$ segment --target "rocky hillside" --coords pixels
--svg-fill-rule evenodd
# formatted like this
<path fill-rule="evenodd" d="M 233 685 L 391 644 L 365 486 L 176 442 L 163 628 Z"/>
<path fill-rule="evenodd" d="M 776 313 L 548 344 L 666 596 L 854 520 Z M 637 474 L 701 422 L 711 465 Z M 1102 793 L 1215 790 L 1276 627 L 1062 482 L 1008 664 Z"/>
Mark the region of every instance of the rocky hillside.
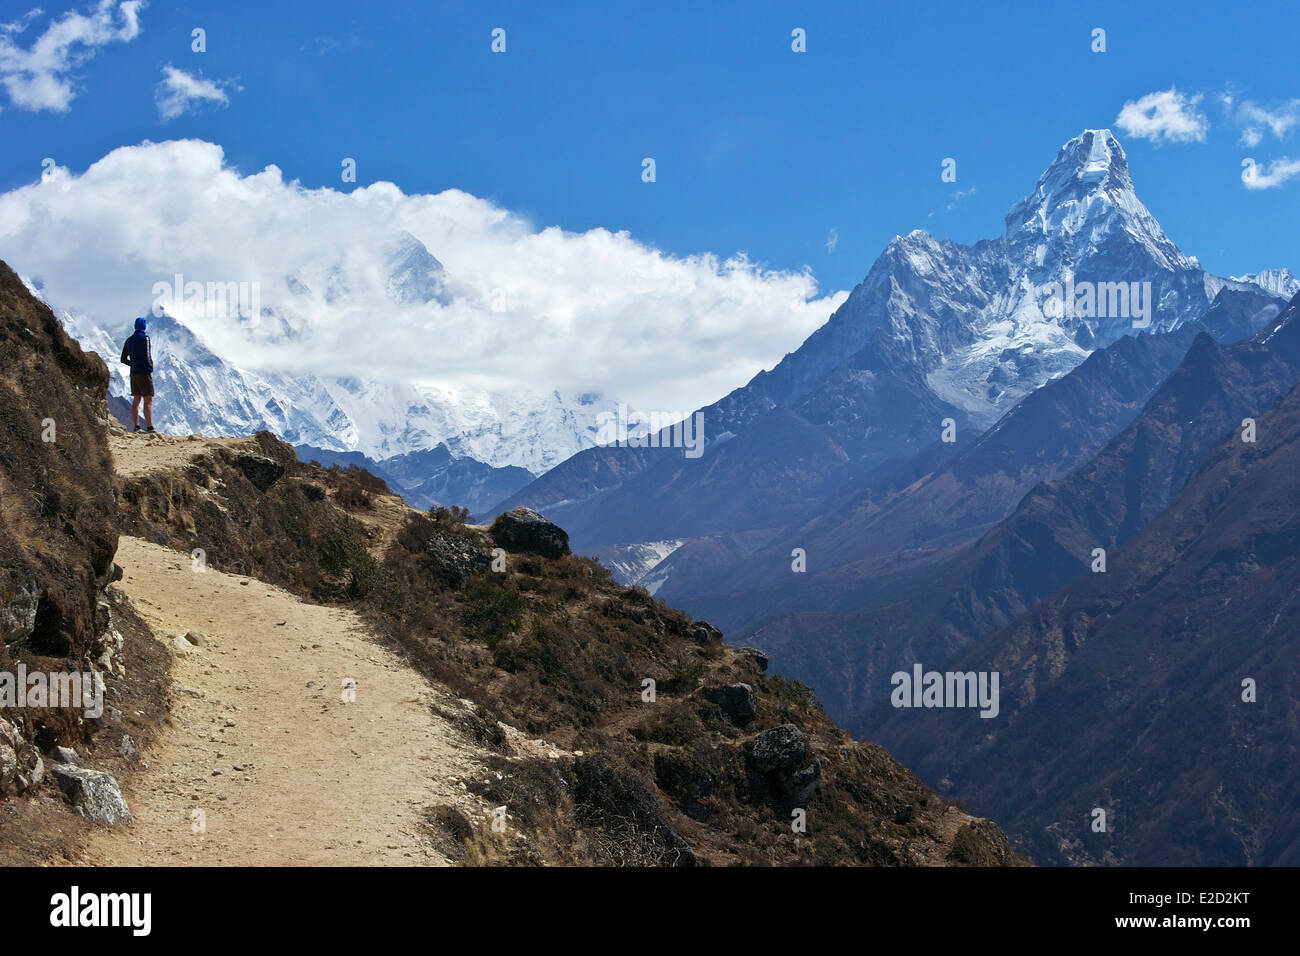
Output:
<path fill-rule="evenodd" d="M 482 803 L 504 808 L 506 827 L 519 839 L 499 840 L 488 818 L 471 818 L 450 803 L 428 806 L 429 834 L 443 856 L 471 864 L 728 864 L 1017 865 L 1001 830 L 941 798 L 876 745 L 856 742 L 827 718 L 806 688 L 768 673 L 762 652 L 726 647 L 718 630 L 616 582 L 595 561 L 570 554 L 567 534 L 537 514 L 522 510 L 501 516 L 491 527 L 467 525 L 463 510 L 413 511 L 364 469 L 303 464 L 291 447 L 265 432 L 250 440 L 127 436 L 107 419 L 105 366 L 70 342 L 55 318 L 6 267 L 0 270 L 0 452 L 0 567 L 4 632 L 3 668 L 95 669 L 107 679 L 109 704 L 101 718 L 84 717 L 77 709 L 6 708 L 0 715 L 0 795 L 22 794 L 0 821 L 7 859 L 71 859 L 79 816 L 119 824 L 131 815 L 105 767 L 128 775 L 160 725 L 168 704 L 167 661 L 193 650 L 188 642 L 150 633 L 113 580 L 119 531 L 175 549 L 166 573 L 182 577 L 190 561 L 242 576 L 224 581 L 227 591 L 259 579 L 356 615 L 414 667 L 462 702 L 444 714 L 496 771 L 465 781 Z M 380 776 L 449 773 L 435 762 L 405 761 L 384 768 Z M 231 687 L 233 709 L 257 710 L 257 686 Z M 135 564 L 127 571 L 136 596 L 156 595 Z M 521 749 L 520 740 L 544 736 L 556 750 Z M 198 582 L 173 585 L 203 609 Z M 122 455 L 115 463 L 104 437 L 112 430 Z M 303 746 L 283 751 L 312 759 Z"/>
<path fill-rule="evenodd" d="M 999 449 L 990 472 L 943 470 L 900 497 L 894 508 L 906 513 L 913 495 L 931 506 L 934 524 L 959 516 L 974 504 L 994 502 L 1018 471 L 1022 478 L 1051 460 L 1044 448 L 1069 447 L 1084 431 L 1094 442 L 1105 433 L 1072 425 L 1077 418 L 1114 422 L 1122 412 L 1110 404 L 1126 404 L 1137 416 L 1072 470 L 1035 483 L 1001 521 L 963 540 L 901 541 L 897 551 L 842 564 L 786 586 L 794 611 L 764 623 L 750 639 L 769 652 L 778 668 L 815 686 L 834 716 L 860 734 L 873 735 L 880 729 L 866 711 L 889 694 L 888 675 L 919 660 L 937 664 L 1008 623 L 1088 568 L 1094 547 L 1111 549 L 1131 538 L 1161 512 L 1222 436 L 1245 418 L 1269 407 L 1300 379 L 1300 310 L 1294 304 L 1251 339 L 1223 346 L 1201 330 L 1171 374 L 1157 385 L 1150 374 L 1133 375 L 1124 355 L 1158 356 L 1151 344 L 1121 342 L 1090 358 L 1105 374 L 1091 375 L 1087 363 L 1030 398 L 955 463 L 978 465 L 985 442 Z M 865 522 L 865 528 L 889 529 L 891 510 Z M 1164 345 L 1162 364 L 1182 350 Z M 1132 381 L 1120 392 L 1116 381 Z M 811 556 L 823 553 L 809 544 Z"/>
<path fill-rule="evenodd" d="M 1041 860 L 1169 865 L 1294 865 L 1300 862 L 1296 728 L 1300 681 L 1300 393 L 1297 386 L 1270 410 L 1256 415 L 1255 441 L 1247 442 L 1238 427 L 1219 441 L 1159 518 L 1108 557 L 1106 573 L 1085 573 L 1016 621 L 952 662 L 953 670 L 992 669 L 1002 673 L 1002 713 L 996 721 L 961 721 L 935 711 L 896 711 L 885 725 L 889 738 L 930 777 L 969 795 L 973 804 L 1003 820 Z M 1091 827 L 1096 807 L 1105 811 L 1110 821 L 1103 832 Z"/>
<path fill-rule="evenodd" d="M 121 488 L 124 530 L 187 553 L 201 547 L 212 567 L 254 575 L 319 601 L 353 605 L 424 673 L 478 707 L 465 726 L 479 743 L 498 749 L 498 778 L 478 785 L 528 838 L 515 847 L 500 847 L 483 822 L 435 807 L 430 816 L 469 862 L 529 864 L 1007 864 L 1019 862 L 996 827 L 941 800 L 878 746 L 855 742 L 824 715 L 806 688 L 766 673 L 766 657 L 759 652 L 726 647 L 719 631 L 618 583 L 597 562 L 569 554 L 567 534 L 533 512 L 511 512 L 488 527 L 468 525 L 453 511 L 412 511 L 367 473 L 322 469 L 299 461 L 292 448 L 263 433 L 253 442 L 207 445 L 172 469 L 125 477 Z M 547 739 L 572 756 L 548 759 L 514 754 L 502 724 Z M 806 833 L 792 825 L 806 814 Z"/>
<path fill-rule="evenodd" d="M 0 263 L 0 786 L 0 864 L 65 857 L 84 831 L 85 819 L 120 819 L 127 812 L 112 776 L 154 735 L 166 707 L 166 654 L 110 585 L 121 572 L 114 563 L 119 523 L 108 445 L 107 370 L 95 355 L 85 353 L 64 333 L 52 312 L 33 297 L 7 265 Z M 37 675 L 50 688 L 53 675 L 98 674 L 104 681 L 103 697 L 89 706 L 75 695 L 57 700 L 19 692 L 22 680 Z M 98 770 L 80 765 L 82 756 L 92 753 Z"/>
<path fill-rule="evenodd" d="M 0 632 L 0 671 L 13 673 L 20 663 L 32 671 L 86 670 L 92 665 L 110 671 L 120 664 L 109 631 L 102 591 L 110 580 L 118 537 L 110 458 L 107 447 L 106 368 L 94 355 L 86 355 L 63 331 L 50 311 L 31 297 L 16 275 L 0 262 Z M 0 708 L 0 794 L 31 786 L 43 773 L 39 749 L 78 739 L 88 732 L 75 709 L 23 708 Z"/>

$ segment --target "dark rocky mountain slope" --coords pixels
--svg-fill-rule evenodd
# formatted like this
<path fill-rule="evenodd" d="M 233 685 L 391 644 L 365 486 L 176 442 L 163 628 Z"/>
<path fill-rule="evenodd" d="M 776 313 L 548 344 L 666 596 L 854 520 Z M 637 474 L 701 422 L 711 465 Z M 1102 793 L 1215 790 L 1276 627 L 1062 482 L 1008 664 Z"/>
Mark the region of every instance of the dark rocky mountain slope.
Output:
<path fill-rule="evenodd" d="M 71 858 L 92 821 L 118 820 L 127 810 L 112 774 L 131 762 L 119 752 L 125 739 L 144 747 L 155 733 L 166 710 L 166 653 L 109 586 L 121 570 L 114 564 L 119 528 L 112 463 L 108 448 L 107 369 L 95 354 L 84 352 L 6 264 L 0 262 L 0 798 L 7 798 L 0 819 L 0 864 L 44 862 Z M 69 766 L 63 755 L 94 755 L 94 769 Z M 58 699 L 40 697 L 58 687 Z"/>
<path fill-rule="evenodd" d="M 778 667 L 815 687 L 834 715 L 858 732 L 869 734 L 876 730 L 862 712 L 888 691 L 887 675 L 918 660 L 934 665 L 1008 623 L 1090 566 L 1094 548 L 1111 549 L 1129 539 L 1163 511 L 1213 446 L 1244 418 L 1270 406 L 1300 379 L 1300 309 L 1295 303 L 1252 339 L 1224 347 L 1200 332 L 1177 369 L 1161 384 L 1137 417 L 1091 459 L 1064 476 L 1031 488 L 1012 513 L 973 542 L 935 552 L 933 560 L 909 564 L 895 555 L 834 569 L 809 582 L 821 593 L 803 596 L 803 610 L 768 621 L 747 638 L 771 653 Z"/>
<path fill-rule="evenodd" d="M 20 663 L 34 672 L 89 670 L 92 664 L 112 670 L 122 649 L 113 646 L 102 593 L 110 578 L 117 541 L 116 511 L 107 436 L 107 374 L 103 363 L 70 340 L 50 310 L 33 298 L 9 267 L 0 262 L 0 631 L 0 671 L 12 673 Z M 0 793 L 30 785 L 41 747 L 78 740 L 90 733 L 76 708 L 11 708 L 0 709 L 0 724 L 15 723 L 18 735 L 0 743 Z"/>
<path fill-rule="evenodd" d="M 1062 862 L 1107 862 L 1170 865 L 1294 865 L 1300 862 L 1300 777 L 1296 770 L 1300 683 L 1300 390 L 1297 386 L 1270 410 L 1256 414 L 1256 442 L 1245 442 L 1238 427 L 1220 439 L 1160 516 L 1110 555 L 1106 573 L 1084 573 L 1012 623 L 947 664 L 953 670 L 997 670 L 1001 676 L 1001 714 L 990 721 L 943 709 L 882 712 L 874 722 L 883 737 L 930 778 L 959 789 L 974 806 L 1004 822 L 1041 859 Z M 1093 832 L 1093 808 L 1107 811 L 1107 831 Z"/>

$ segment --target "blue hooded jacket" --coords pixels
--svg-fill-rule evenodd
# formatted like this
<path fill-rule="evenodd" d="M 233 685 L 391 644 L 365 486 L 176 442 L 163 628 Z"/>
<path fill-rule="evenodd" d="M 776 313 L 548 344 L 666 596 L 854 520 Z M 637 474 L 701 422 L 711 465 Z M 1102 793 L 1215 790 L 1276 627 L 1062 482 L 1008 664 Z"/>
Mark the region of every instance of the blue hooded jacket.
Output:
<path fill-rule="evenodd" d="M 136 319 L 136 330 L 132 336 L 127 339 L 124 345 L 120 361 L 124 364 L 130 365 L 132 375 L 152 373 L 154 367 L 152 358 L 150 341 L 145 329 L 145 319 Z"/>

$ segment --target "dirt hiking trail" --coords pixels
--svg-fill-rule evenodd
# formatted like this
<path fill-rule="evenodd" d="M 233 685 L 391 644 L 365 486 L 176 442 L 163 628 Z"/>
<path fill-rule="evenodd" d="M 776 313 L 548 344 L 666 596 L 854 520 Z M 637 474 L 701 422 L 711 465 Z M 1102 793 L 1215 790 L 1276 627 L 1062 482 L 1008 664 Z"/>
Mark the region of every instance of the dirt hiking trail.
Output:
<path fill-rule="evenodd" d="M 492 809 L 467 790 L 464 780 L 485 777 L 484 752 L 468 741 L 445 714 L 464 713 L 464 703 L 433 685 L 371 636 L 353 611 L 307 604 L 277 586 L 214 570 L 195 572 L 188 555 L 123 535 L 116 560 L 125 573 L 118 585 L 156 634 L 174 648 L 172 716 L 159 741 L 142 755 L 142 767 L 122 789 L 135 819 L 130 825 L 97 829 L 86 849 L 86 863 L 124 865 L 439 865 L 451 862 L 431 845 L 424 820 L 428 807 L 447 803 L 481 823 Z M 210 441 L 131 436 L 112 442 L 118 470 L 130 474 L 182 465 Z M 512 745 L 526 752 L 558 756 L 547 745 L 508 730 Z M 199 631 L 203 644 L 177 650 L 176 636 Z M 355 702 L 344 702 L 344 680 L 355 681 Z"/>

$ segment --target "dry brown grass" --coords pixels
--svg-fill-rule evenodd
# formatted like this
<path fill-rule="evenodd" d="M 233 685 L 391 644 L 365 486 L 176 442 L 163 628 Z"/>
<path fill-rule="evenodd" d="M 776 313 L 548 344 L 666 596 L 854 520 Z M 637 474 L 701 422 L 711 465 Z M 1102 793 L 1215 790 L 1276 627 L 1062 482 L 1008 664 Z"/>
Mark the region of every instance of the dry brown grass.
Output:
<path fill-rule="evenodd" d="M 583 756 L 548 760 L 501 755 L 500 778 L 478 784 L 480 796 L 507 807 L 511 822 L 505 835 L 475 823 L 466 828 L 446 811 L 431 812 L 431 838 L 469 865 L 572 864 L 902 864 L 946 861 L 938 820 L 947 805 L 878 748 L 855 743 L 827 719 L 806 687 L 762 672 L 753 660 L 718 643 L 697 645 L 690 617 L 653 599 L 644 589 L 621 587 L 598 562 L 577 555 L 550 560 L 512 553 L 503 574 L 486 569 L 490 533 L 450 512 L 424 515 L 377 495 L 350 508 L 346 483 L 355 477 L 299 463 L 289 447 L 263 434 L 258 447 L 286 469 L 282 479 L 260 492 L 232 464 L 233 450 L 215 449 L 182 473 L 129 478 L 122 487 L 126 526 L 135 534 L 185 550 L 201 542 L 219 568 L 236 563 L 314 600 L 350 603 L 420 670 L 481 708 L 482 724 L 461 729 L 480 746 L 492 746 L 496 720 Z M 809 833 L 793 833 L 789 808 L 751 771 L 747 755 L 754 734 L 786 722 L 802 728 L 822 766 L 821 782 L 808 803 Z M 740 681 L 751 685 L 758 702 L 758 717 L 744 729 L 734 726 L 702 692 Z M 972 830 L 965 856 L 978 855 L 987 834 Z M 199 494 L 198 482 L 220 481 L 221 495 Z M 656 682 L 656 702 L 641 699 L 645 679 Z M 995 847 L 980 859 L 1011 859 Z"/>

